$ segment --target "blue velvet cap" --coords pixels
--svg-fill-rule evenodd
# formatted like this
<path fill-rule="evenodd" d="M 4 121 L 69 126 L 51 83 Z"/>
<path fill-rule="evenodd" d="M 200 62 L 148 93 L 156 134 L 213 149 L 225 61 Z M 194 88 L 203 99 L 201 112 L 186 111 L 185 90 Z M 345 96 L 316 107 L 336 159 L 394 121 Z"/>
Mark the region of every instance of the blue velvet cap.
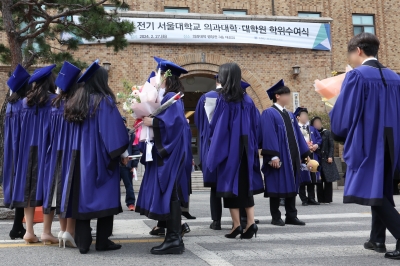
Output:
<path fill-rule="evenodd" d="M 300 112 L 304 111 L 308 113 L 308 112 L 307 108 L 301 107 L 299 107 L 295 110 L 294 115 L 295 117 L 299 116 Z"/>
<path fill-rule="evenodd" d="M 77 83 L 85 82 L 91 78 L 96 71 L 100 68 L 99 61 L 97 58 L 86 70 L 80 78 L 78 79 Z"/>
<path fill-rule="evenodd" d="M 29 84 L 36 82 L 42 79 L 47 77 L 52 74 L 52 70 L 56 67 L 56 64 L 54 64 L 42 68 L 36 69 L 32 75 L 31 76 L 29 80 Z"/>
<path fill-rule="evenodd" d="M 18 64 L 11 76 L 8 80 L 7 83 L 12 92 L 17 92 L 29 79 L 31 77 L 29 73 L 19 64 Z"/>
<path fill-rule="evenodd" d="M 150 82 L 150 79 L 156 76 L 156 75 L 154 71 L 152 71 L 148 78 L 147 82 L 151 83 Z"/>
<path fill-rule="evenodd" d="M 168 70 L 170 70 L 172 75 L 178 76 L 178 78 L 181 74 L 185 74 L 189 72 L 188 71 L 176 64 L 172 62 L 158 57 L 154 57 L 154 58 L 158 65 L 157 64 L 157 69 L 160 69 L 165 72 Z"/>
<path fill-rule="evenodd" d="M 241 81 L 241 86 L 243 90 L 246 90 L 249 86 L 250 88 L 250 84 L 247 83 L 243 81 Z"/>
<path fill-rule="evenodd" d="M 66 61 L 65 61 L 57 77 L 55 82 L 56 86 L 60 88 L 61 90 L 65 92 L 69 90 L 69 89 L 77 80 L 81 71 L 82 70 L 78 68 L 72 64 Z"/>
<path fill-rule="evenodd" d="M 277 82 L 277 83 L 267 90 L 267 93 L 270 99 L 273 100 L 275 95 L 275 92 L 282 87 L 285 86 L 284 81 L 282 78 L 281 80 Z"/>

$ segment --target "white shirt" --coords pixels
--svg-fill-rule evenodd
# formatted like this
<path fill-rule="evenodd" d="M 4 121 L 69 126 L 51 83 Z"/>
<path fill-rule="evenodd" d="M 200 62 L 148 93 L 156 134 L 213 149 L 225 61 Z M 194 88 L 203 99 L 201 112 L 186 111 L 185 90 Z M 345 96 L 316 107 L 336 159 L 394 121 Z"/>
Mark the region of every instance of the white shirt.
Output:
<path fill-rule="evenodd" d="M 374 57 L 371 57 L 366 59 L 361 63 L 363 64 L 368 61 L 374 60 L 378 60 Z"/>
<path fill-rule="evenodd" d="M 298 124 L 301 129 L 301 130 L 305 130 L 307 129 L 307 125 L 305 124 L 303 124 L 299 122 Z M 309 142 L 310 141 L 309 134 L 305 135 L 303 133 L 304 139 L 305 137 L 306 142 Z M 304 127 L 306 128 L 303 128 Z"/>

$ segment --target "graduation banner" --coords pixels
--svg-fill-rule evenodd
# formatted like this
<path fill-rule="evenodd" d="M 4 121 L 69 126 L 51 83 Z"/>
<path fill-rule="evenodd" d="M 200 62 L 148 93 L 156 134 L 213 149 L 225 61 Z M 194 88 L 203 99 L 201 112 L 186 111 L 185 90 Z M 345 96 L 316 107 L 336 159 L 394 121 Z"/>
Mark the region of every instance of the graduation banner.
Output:
<path fill-rule="evenodd" d="M 144 18 L 129 18 L 125 17 L 120 19 L 131 21 L 135 23 L 136 31 L 132 34 L 128 34 L 126 37 L 129 42 L 136 43 L 200 43 L 208 44 L 212 43 L 243 44 L 255 44 L 321 50 L 330 51 L 331 45 L 330 24 L 326 23 L 310 23 L 294 22 L 243 20 L 211 20 Z M 82 44 L 98 43 L 99 39 L 90 41 L 81 39 Z M 63 33 L 61 37 L 63 40 L 73 37 L 70 33 Z M 79 24 L 78 16 L 72 19 Z M 99 42 L 108 41 L 112 39 L 104 39 Z"/>

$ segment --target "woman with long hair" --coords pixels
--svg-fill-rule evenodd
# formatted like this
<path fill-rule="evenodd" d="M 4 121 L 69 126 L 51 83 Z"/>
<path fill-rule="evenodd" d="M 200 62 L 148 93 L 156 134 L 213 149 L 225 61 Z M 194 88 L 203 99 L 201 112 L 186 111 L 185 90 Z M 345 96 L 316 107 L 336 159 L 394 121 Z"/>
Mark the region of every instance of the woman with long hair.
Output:
<path fill-rule="evenodd" d="M 51 65 L 46 67 L 38 69 L 33 73 L 28 84 L 34 83 L 33 88 L 29 90 L 26 97 L 23 101 L 23 106 L 21 112 L 21 128 L 17 166 L 16 170 L 12 201 L 12 206 L 25 208 L 26 232 L 23 238 L 26 243 L 34 243 L 40 240 L 34 235 L 33 222 L 35 208 L 43 205 L 43 182 L 45 174 L 45 159 L 47 150 L 49 145 L 51 102 L 55 95 L 55 91 L 54 76 L 52 72 L 55 65 Z M 43 232 L 41 236 L 41 240 L 44 244 L 49 243 L 58 243 L 58 239 L 53 236 L 51 232 L 51 226 L 54 215 L 54 210 L 44 216 Z"/>
<path fill-rule="evenodd" d="M 252 100 L 241 87 L 241 68 L 235 63 L 228 63 L 220 66 L 218 77 L 219 83 L 223 86 L 218 95 L 215 111 L 210 126 L 210 139 L 211 141 L 207 161 L 207 167 L 212 172 L 216 171 L 217 175 L 216 190 L 217 196 L 223 197 L 224 207 L 229 208 L 233 223 L 233 227 L 230 233 L 224 236 L 228 238 L 234 238 L 238 235 L 244 239 L 249 239 L 256 235 L 258 229 L 254 219 L 254 200 L 253 195 L 259 194 L 264 191 L 263 181 L 261 176 L 258 149 L 258 131 L 260 115 Z M 240 223 L 239 208 L 245 208 L 247 216 L 247 227 L 243 229 Z"/>
<path fill-rule="evenodd" d="M 59 243 L 59 247 L 64 246 L 77 247 L 73 237 L 75 233 L 75 220 L 71 218 L 71 213 L 63 212 L 60 211 L 65 204 L 65 198 L 62 197 L 64 189 L 66 189 L 71 182 L 72 176 L 68 170 L 71 163 L 74 135 L 74 128 L 79 126 L 77 124 L 68 122 L 64 117 L 65 107 L 71 98 L 79 88 L 84 85 L 81 83 L 77 83 L 81 70 L 75 66 L 65 61 L 55 81 L 59 94 L 52 100 L 52 106 L 50 128 L 50 144 L 46 158 L 46 178 L 44 181 L 44 200 L 43 207 L 44 213 L 50 213 L 54 207 L 59 215 L 59 219 L 61 230 L 58 235 Z"/>
<path fill-rule="evenodd" d="M 30 77 L 29 73 L 20 65 L 18 65 L 7 82 L 12 94 L 10 96 L 7 100 L 8 101 L 6 109 L 5 123 L 4 128 L 4 137 L 7 141 L 4 142 L 3 182 L 4 202 L 5 206 L 12 209 L 16 206 L 12 206 L 12 199 L 15 176 L 16 169 L 18 158 L 20 134 L 21 123 L 20 118 L 20 113 L 26 93 L 30 90 L 31 86 L 28 82 Z M 11 239 L 23 238 L 26 232 L 22 222 L 24 215 L 24 210 L 21 206 L 15 208 L 15 213 L 13 227 L 9 234 Z"/>
<path fill-rule="evenodd" d="M 166 226 L 167 230 L 164 242 L 162 244 L 151 249 L 151 254 L 180 254 L 184 251 L 184 246 L 181 235 L 181 201 L 187 201 L 188 193 L 183 191 L 185 188 L 182 184 L 186 178 L 185 172 L 186 148 L 186 144 L 187 138 L 185 134 L 187 123 L 184 113 L 183 101 L 179 100 L 157 116 L 153 118 L 148 117 L 144 118 L 144 125 L 152 127 L 154 132 L 154 147 L 149 144 L 146 145 L 140 162 L 145 165 L 145 171 L 140 189 L 136 207 L 136 212 L 158 221 L 166 221 Z M 162 74 L 170 70 L 172 76 L 166 77 L 165 84 L 165 91 L 162 95 L 161 104 L 165 103 L 179 92 L 183 91 L 183 86 L 179 79 L 180 74 L 188 73 L 187 71 L 179 66 L 167 60 L 159 60 L 157 68 L 161 70 Z M 146 152 L 150 147 L 153 161 L 146 161 Z"/>
<path fill-rule="evenodd" d="M 119 164 L 122 154 L 126 151 L 129 141 L 128 134 L 121 116 L 116 105 L 115 96 L 108 84 L 108 72 L 98 64 L 97 59 L 76 82 L 85 82 L 84 86 L 78 89 L 65 105 L 64 119 L 75 124 L 72 131 L 72 139 L 70 145 L 72 146 L 71 161 L 69 168 L 69 177 L 64 185 L 62 199 L 60 207 L 61 216 L 76 219 L 75 234 L 75 240 L 81 254 L 85 254 L 89 251 L 92 241 L 91 229 L 90 225 L 91 219 L 97 218 L 96 251 L 103 251 L 121 249 L 121 245 L 116 244 L 109 239 L 112 233 L 114 216 L 122 211 L 120 195 L 120 181 Z"/>
<path fill-rule="evenodd" d="M 341 179 L 334 160 L 334 141 L 331 132 L 328 130 L 323 128 L 322 119 L 319 117 L 315 117 L 310 121 L 310 125 L 314 127 L 320 134 L 322 138 L 322 142 L 321 145 L 317 151 L 318 155 L 320 158 L 319 162 L 321 167 L 321 182 L 317 183 L 317 199 L 319 203 L 324 204 L 330 204 L 333 200 L 333 188 L 332 183 Z"/>

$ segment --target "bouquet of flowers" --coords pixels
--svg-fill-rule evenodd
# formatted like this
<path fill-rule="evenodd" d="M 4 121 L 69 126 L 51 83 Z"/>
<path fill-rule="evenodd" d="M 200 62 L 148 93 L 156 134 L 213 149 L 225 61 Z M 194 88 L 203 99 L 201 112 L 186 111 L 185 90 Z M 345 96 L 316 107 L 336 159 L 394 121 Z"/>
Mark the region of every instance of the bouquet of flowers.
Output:
<path fill-rule="evenodd" d="M 141 102 L 141 100 L 139 96 L 141 89 L 139 86 L 133 85 L 129 82 L 127 81 L 123 81 L 124 90 L 121 92 L 117 93 L 117 98 L 122 99 L 123 103 L 123 107 L 122 105 L 123 110 L 132 116 L 135 117 L 132 108 L 132 104 Z"/>
<path fill-rule="evenodd" d="M 329 109 L 329 110 L 332 109 L 340 93 L 341 87 L 346 75 L 344 72 L 343 74 L 337 75 L 332 76 L 334 77 L 327 78 L 323 80 L 315 80 L 315 85 L 314 83 L 315 91 L 321 95 L 322 99 L 322 100 Z M 348 65 L 346 68 L 346 72 L 347 72 L 353 69 Z"/>

